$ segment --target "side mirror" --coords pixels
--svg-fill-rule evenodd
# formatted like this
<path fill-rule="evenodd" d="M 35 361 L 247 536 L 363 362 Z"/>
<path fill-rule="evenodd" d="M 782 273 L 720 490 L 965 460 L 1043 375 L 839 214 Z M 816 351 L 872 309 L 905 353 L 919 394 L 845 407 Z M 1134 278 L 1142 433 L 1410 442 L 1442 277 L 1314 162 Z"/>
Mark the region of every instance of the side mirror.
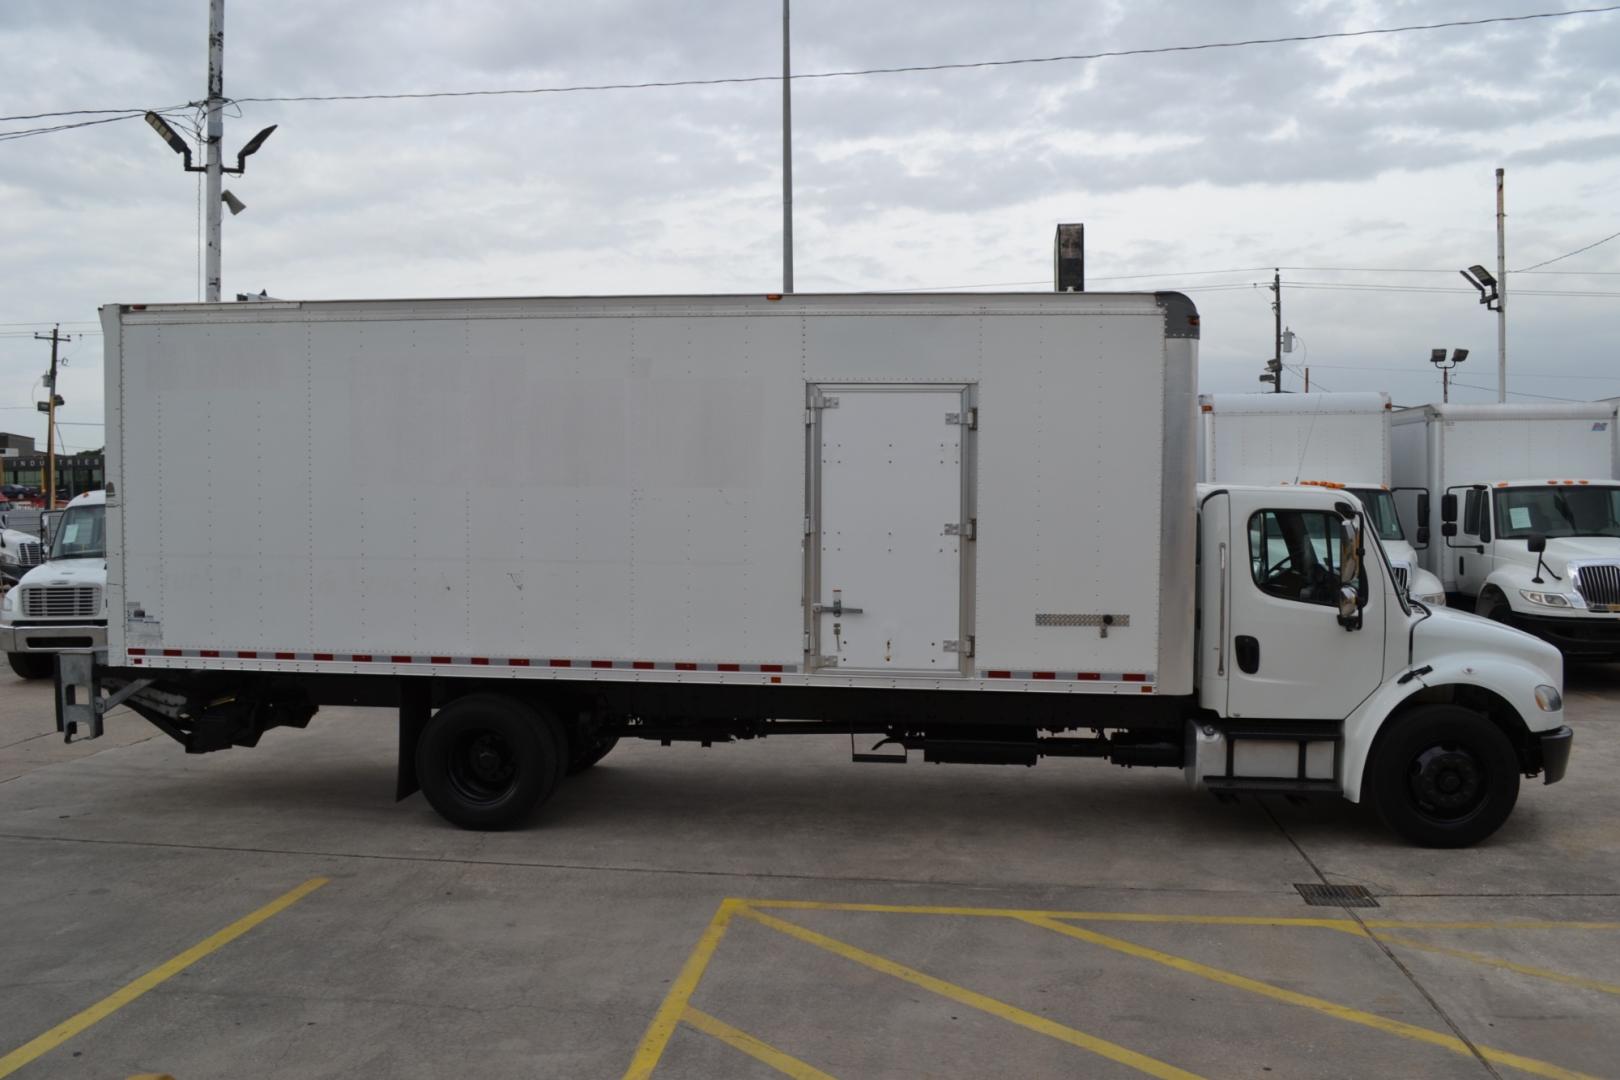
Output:
<path fill-rule="evenodd" d="M 1338 623 L 1348 631 L 1359 630 L 1362 624 L 1361 603 L 1358 586 L 1360 571 L 1361 531 L 1358 518 L 1341 518 L 1343 533 L 1343 552 L 1340 569 L 1340 587 L 1338 591 Z"/>
<path fill-rule="evenodd" d="M 1448 538 L 1457 536 L 1457 527 L 1454 521 L 1444 521 L 1442 524 L 1442 536 Z"/>
<path fill-rule="evenodd" d="M 1419 525 L 1416 530 L 1416 541 L 1418 545 L 1428 545 L 1431 537 L 1429 525 Z"/>
<path fill-rule="evenodd" d="M 1430 518 L 1430 495 L 1426 490 L 1416 494 L 1416 515 L 1421 527 L 1426 528 Z"/>
<path fill-rule="evenodd" d="M 1530 553 L 1543 553 L 1546 549 L 1547 543 L 1547 539 L 1544 534 L 1532 533 L 1527 538 L 1527 548 Z"/>
<path fill-rule="evenodd" d="M 1448 493 L 1442 496 L 1441 503 L 1441 517 L 1443 523 L 1453 524 L 1457 521 L 1458 513 L 1457 495 Z M 1455 535 L 1455 530 L 1444 535 Z"/>

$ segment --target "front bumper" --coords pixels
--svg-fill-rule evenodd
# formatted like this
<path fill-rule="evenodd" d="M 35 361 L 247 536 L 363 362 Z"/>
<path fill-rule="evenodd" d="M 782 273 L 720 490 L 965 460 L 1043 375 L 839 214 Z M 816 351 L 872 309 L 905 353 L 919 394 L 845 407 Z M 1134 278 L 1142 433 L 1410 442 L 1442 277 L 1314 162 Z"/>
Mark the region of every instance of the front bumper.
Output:
<path fill-rule="evenodd" d="M 1540 638 L 1557 647 L 1568 659 L 1606 660 L 1620 659 L 1620 618 L 1596 618 L 1589 616 L 1552 616 L 1530 615 L 1515 611 L 1508 616 L 1510 625 Z"/>
<path fill-rule="evenodd" d="M 1541 766 L 1545 784 L 1555 783 L 1563 779 L 1566 773 L 1572 745 L 1573 735 L 1572 729 L 1567 726 L 1562 726 L 1551 731 L 1536 733 L 1540 744 Z"/>
<path fill-rule="evenodd" d="M 0 652 L 11 653 L 43 652 L 50 653 L 72 650 L 103 649 L 107 645 L 107 627 L 103 624 L 62 623 L 64 624 L 0 625 Z"/>

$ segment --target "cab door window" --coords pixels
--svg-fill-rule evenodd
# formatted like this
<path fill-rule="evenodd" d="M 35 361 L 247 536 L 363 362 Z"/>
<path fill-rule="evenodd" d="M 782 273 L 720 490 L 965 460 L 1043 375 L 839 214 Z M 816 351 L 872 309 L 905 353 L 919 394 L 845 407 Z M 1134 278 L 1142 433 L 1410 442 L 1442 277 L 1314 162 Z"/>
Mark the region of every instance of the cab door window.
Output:
<path fill-rule="evenodd" d="M 1324 511 L 1262 510 L 1252 515 L 1249 522 L 1249 546 L 1252 578 L 1259 589 L 1268 595 L 1295 602 L 1333 606 L 1337 605 L 1344 539 L 1340 521 L 1336 514 Z"/>

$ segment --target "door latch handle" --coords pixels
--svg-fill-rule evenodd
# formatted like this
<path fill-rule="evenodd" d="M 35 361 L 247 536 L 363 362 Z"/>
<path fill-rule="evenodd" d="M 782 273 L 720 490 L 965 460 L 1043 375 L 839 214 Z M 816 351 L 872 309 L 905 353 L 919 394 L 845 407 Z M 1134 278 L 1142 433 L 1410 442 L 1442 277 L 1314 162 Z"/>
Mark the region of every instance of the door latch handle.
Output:
<path fill-rule="evenodd" d="M 1244 674 L 1255 674 L 1258 670 L 1260 663 L 1260 648 L 1257 638 L 1246 635 L 1238 635 L 1235 639 L 1235 654 L 1238 666 Z"/>

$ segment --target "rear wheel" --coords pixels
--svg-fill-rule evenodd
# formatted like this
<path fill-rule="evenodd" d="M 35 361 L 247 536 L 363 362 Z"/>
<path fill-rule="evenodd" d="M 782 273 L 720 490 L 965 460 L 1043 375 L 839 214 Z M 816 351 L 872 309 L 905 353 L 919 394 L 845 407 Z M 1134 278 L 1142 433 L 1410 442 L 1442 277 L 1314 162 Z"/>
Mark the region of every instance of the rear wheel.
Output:
<path fill-rule="evenodd" d="M 15 674 L 25 679 L 41 679 L 53 677 L 55 669 L 55 655 L 51 653 L 23 653 L 13 652 L 7 654 L 9 664 Z"/>
<path fill-rule="evenodd" d="M 563 773 L 566 739 L 557 722 L 527 703 L 495 694 L 475 694 L 455 700 L 440 710 L 425 726 L 417 748 L 417 775 L 424 794 L 436 811 L 453 824 L 470 829 L 495 830 L 518 826 L 553 793 Z"/>
<path fill-rule="evenodd" d="M 1521 769 L 1514 749 L 1506 734 L 1486 717 L 1457 705 L 1424 706 L 1395 719 L 1375 747 L 1368 765 L 1367 786 L 1373 805 L 1386 826 L 1405 839 L 1423 846 L 1448 848 L 1469 846 L 1491 835 L 1505 822 L 1517 801 Z"/>

